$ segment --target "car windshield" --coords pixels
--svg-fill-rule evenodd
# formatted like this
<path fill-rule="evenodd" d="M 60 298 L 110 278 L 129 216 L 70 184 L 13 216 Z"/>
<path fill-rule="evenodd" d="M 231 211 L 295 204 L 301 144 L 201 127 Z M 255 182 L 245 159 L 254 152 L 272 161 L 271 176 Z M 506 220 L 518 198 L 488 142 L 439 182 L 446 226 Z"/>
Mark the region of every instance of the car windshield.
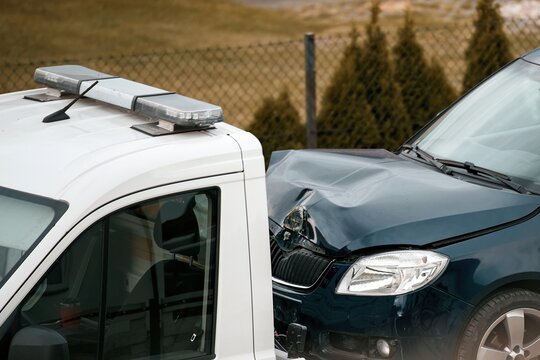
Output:
<path fill-rule="evenodd" d="M 513 180 L 519 182 L 537 194 L 540 190 L 540 66 L 519 59 L 489 79 L 467 95 L 447 111 L 429 128 L 419 138 L 415 143 L 419 148 L 439 159 L 453 160 L 463 162 L 470 162 L 478 166 L 511 176 Z"/>
<path fill-rule="evenodd" d="M 39 240 L 43 237 L 54 224 L 65 209 L 68 206 L 64 203 L 17 191 L 0 187 L 0 284 L 3 284 L 11 272 L 21 261 L 27 251 Z"/>

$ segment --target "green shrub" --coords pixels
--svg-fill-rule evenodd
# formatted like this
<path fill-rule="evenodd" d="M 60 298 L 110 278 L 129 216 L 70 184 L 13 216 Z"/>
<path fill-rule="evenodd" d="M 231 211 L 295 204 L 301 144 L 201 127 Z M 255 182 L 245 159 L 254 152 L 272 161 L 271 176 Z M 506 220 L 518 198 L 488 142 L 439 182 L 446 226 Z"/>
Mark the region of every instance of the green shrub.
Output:
<path fill-rule="evenodd" d="M 503 20 L 499 12 L 498 5 L 494 3 L 494 0 L 478 0 L 476 11 L 476 18 L 474 24 L 474 33 L 470 41 L 466 50 L 465 57 L 467 65 L 463 80 L 463 92 L 468 90 L 511 60 L 511 55 L 509 47 L 509 42 L 503 30 Z"/>
<path fill-rule="evenodd" d="M 361 56 L 360 78 L 364 85 L 368 101 L 371 106 L 373 114 L 381 132 L 384 146 L 389 149 L 393 149 L 400 145 L 410 136 L 412 131 L 409 117 L 403 102 L 400 89 L 394 78 L 386 38 L 378 23 L 379 3 L 374 1 L 371 12 L 371 20 L 366 29 L 367 35 Z"/>
<path fill-rule="evenodd" d="M 317 120 L 318 142 L 318 147 L 329 148 L 371 148 L 380 146 L 381 138 L 380 133 L 366 98 L 365 90 L 361 81 L 359 72 L 360 66 L 360 48 L 357 41 L 358 33 L 353 29 L 350 43 L 343 53 L 340 63 L 332 77 L 330 84 L 326 89 L 323 96 L 320 113 Z"/>
<path fill-rule="evenodd" d="M 456 97 L 456 93 L 449 83 L 441 66 L 434 59 L 428 64 L 423 50 L 416 38 L 413 21 L 408 13 L 406 13 L 403 27 L 399 30 L 397 42 L 393 49 L 395 64 L 395 79 L 400 85 L 403 101 L 409 115 L 413 131 L 417 130 L 453 101 Z"/>
<path fill-rule="evenodd" d="M 301 123 L 299 113 L 291 102 L 288 91 L 284 91 L 276 98 L 265 98 L 260 106 L 255 113 L 254 120 L 249 127 L 248 131 L 254 134 L 261 142 L 265 159 L 268 163 L 272 151 L 282 149 L 303 148 L 305 143 L 305 128 Z"/>

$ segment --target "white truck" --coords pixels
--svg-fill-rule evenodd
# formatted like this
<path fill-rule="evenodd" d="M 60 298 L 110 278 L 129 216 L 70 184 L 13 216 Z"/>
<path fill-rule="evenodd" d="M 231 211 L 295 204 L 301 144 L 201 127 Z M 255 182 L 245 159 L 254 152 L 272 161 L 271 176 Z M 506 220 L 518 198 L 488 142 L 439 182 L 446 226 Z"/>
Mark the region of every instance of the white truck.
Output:
<path fill-rule="evenodd" d="M 37 68 L 34 79 L 46 88 L 0 95 L 0 358 L 12 360 L 33 359 L 202 359 L 266 360 L 275 359 L 270 256 L 266 200 L 264 160 L 258 140 L 250 134 L 223 122 L 222 108 L 159 89 L 75 65 Z M 278 351 L 278 358 L 288 356 Z"/>

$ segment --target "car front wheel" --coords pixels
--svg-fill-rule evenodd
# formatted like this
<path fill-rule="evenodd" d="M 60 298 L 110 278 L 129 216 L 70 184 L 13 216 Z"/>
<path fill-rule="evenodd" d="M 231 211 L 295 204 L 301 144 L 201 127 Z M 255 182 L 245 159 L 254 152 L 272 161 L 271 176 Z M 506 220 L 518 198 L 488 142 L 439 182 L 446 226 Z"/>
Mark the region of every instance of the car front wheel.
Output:
<path fill-rule="evenodd" d="M 530 291 L 519 289 L 512 289 L 497 293 L 476 309 L 465 329 L 458 350 L 457 360 L 540 360 L 540 295 Z"/>

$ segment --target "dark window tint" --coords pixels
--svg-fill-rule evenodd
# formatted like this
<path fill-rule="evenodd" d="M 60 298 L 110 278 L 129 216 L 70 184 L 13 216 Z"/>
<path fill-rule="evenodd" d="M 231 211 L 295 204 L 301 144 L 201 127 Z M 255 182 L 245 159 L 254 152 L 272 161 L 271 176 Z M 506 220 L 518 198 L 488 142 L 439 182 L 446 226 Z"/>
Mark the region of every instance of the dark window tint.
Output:
<path fill-rule="evenodd" d="M 104 359 L 147 359 L 157 355 L 165 355 L 165 358 L 187 359 L 213 353 L 212 341 L 214 306 L 216 203 L 217 195 L 214 190 L 200 193 L 186 193 L 141 204 L 112 215 L 109 220 L 109 263 L 107 281 L 107 316 L 104 349 Z"/>
<path fill-rule="evenodd" d="M 213 354 L 213 342 L 216 232 L 217 224 L 217 189 L 179 194 L 143 203 L 115 213 L 97 223 L 80 236 L 49 270 L 45 276 L 22 303 L 20 307 L 0 329 L 0 358 L 7 358 L 9 344 L 15 333 L 22 328 L 33 325 L 44 326 L 57 332 L 67 340 L 71 360 L 102 359 L 188 359 Z"/>
<path fill-rule="evenodd" d="M 66 338 L 70 352 L 70 359 L 96 359 L 99 328 L 98 324 L 100 303 L 101 263 L 101 257 L 103 230 L 101 222 L 88 230 L 71 246 L 55 264 L 44 278 L 25 300 L 19 311 L 18 321 L 21 328 L 30 325 L 41 325 L 55 330 Z"/>

